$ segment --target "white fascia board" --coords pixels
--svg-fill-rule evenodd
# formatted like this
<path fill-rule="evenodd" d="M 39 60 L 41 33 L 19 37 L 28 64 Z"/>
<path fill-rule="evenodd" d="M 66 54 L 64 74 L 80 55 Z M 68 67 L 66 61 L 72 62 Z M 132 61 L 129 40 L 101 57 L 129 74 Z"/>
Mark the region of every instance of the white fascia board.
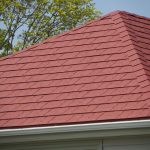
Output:
<path fill-rule="evenodd" d="M 53 134 L 58 133 L 56 134 L 67 133 L 83 132 L 96 131 L 116 130 L 131 129 L 137 129 L 150 128 L 150 119 L 148 120 L 144 120 L 126 121 L 109 122 L 101 123 L 92 123 L 84 124 L 66 125 L 55 126 L 37 127 L 26 128 L 10 129 L 1 129 L 0 132 L 0 137 L 14 136 L 21 135 L 32 135 L 49 134 Z"/>

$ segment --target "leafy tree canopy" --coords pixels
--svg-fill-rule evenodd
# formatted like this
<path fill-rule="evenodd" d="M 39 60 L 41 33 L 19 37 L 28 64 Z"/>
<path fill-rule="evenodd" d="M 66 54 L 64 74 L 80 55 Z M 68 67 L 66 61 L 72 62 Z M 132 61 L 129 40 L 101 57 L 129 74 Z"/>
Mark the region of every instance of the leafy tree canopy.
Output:
<path fill-rule="evenodd" d="M 8 54 L 32 44 L 37 43 L 46 38 L 57 34 L 63 31 L 68 30 L 85 22 L 91 20 L 100 15 L 100 11 L 96 10 L 94 4 L 92 0 L 0 0 L 0 24 L 5 27 L 0 29 L 0 45 L 1 55 L 8 55 Z M 17 44 L 13 44 L 15 39 L 17 35 L 18 40 Z"/>

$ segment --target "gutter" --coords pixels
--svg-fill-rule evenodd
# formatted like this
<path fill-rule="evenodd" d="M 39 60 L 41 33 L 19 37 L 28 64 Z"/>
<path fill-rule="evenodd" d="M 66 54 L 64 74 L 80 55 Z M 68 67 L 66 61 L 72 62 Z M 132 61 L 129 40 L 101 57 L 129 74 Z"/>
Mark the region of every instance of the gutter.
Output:
<path fill-rule="evenodd" d="M 20 128 L 16 129 L 4 129 L 0 130 L 0 138 L 5 137 L 18 136 L 23 135 L 21 136 L 28 135 L 32 135 L 49 134 L 59 134 L 68 133 L 85 132 L 103 131 L 122 130 L 138 129 L 149 128 L 150 130 L 150 119 L 148 120 L 144 120 L 126 121 L 109 122 L 101 123 L 91 123 L 85 124 L 67 125 L 54 126 L 40 127 Z M 149 135 L 150 133 L 150 132 L 148 133 Z"/>

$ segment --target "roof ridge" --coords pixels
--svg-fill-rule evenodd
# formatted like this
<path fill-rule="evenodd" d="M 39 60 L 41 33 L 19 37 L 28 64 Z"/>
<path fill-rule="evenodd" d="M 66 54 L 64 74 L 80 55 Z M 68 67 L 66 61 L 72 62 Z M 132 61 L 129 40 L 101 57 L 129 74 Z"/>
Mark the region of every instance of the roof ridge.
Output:
<path fill-rule="evenodd" d="M 116 10 L 111 12 L 107 14 L 106 15 L 106 16 L 110 15 L 121 14 L 131 15 L 135 17 L 146 19 L 150 20 L 150 18 L 148 17 L 143 16 L 132 12 L 130 12 L 123 10 Z"/>
<path fill-rule="evenodd" d="M 66 35 L 71 32 L 76 31 L 82 28 L 86 27 L 91 24 L 105 18 L 107 16 L 104 16 L 100 17 L 102 16 L 98 17 L 92 20 L 88 21 L 87 22 L 76 27 L 74 27 L 70 30 L 63 32 L 57 35 L 54 35 L 54 36 L 47 39 L 43 41 L 44 44 L 49 42 L 52 38 L 56 38 Z"/>
<path fill-rule="evenodd" d="M 150 18 L 135 14 L 136 13 L 132 13 L 122 10 L 124 11 L 120 10 L 117 10 L 113 11 L 105 15 L 97 17 L 97 18 L 86 22 L 86 23 L 80 25 L 80 26 L 72 28 L 72 29 L 61 33 L 57 35 L 55 35 L 46 39 L 41 42 L 27 47 L 20 51 L 4 57 L 0 58 L 0 61 L 4 60 L 19 54 L 26 51 L 32 49 L 30 48 L 34 48 L 38 46 L 46 43 L 54 39 L 65 35 L 73 31 L 75 31 L 82 28 L 87 26 L 93 23 L 101 20 L 106 18 L 106 17 L 115 15 L 116 14 L 122 14 L 133 15 L 137 17 L 140 17 L 141 18 L 150 20 Z"/>
<path fill-rule="evenodd" d="M 32 49 L 30 48 L 34 48 L 38 46 L 49 42 L 54 39 L 61 37 L 68 34 L 69 33 L 77 30 L 87 26 L 90 24 L 92 24 L 92 23 L 105 18 L 107 16 L 101 16 L 103 17 L 98 17 L 95 19 L 88 21 L 85 23 L 80 25 L 80 26 L 72 28 L 71 30 L 68 30 L 58 34 L 51 37 L 49 37 L 41 42 L 39 43 L 37 43 L 33 45 L 28 46 L 20 51 L 19 51 L 15 53 L 13 53 L 9 55 L 5 56 L 1 58 L 0 57 L 0 61 L 4 60 L 19 54 L 26 51 Z"/>
<path fill-rule="evenodd" d="M 112 16 L 112 19 L 116 25 L 117 26 L 117 30 L 122 40 L 124 45 L 127 45 L 125 46 L 129 48 L 126 49 L 126 53 L 131 63 L 136 74 L 137 79 L 140 84 L 139 85 L 144 89 L 142 90 L 146 91 L 144 90 L 149 91 L 150 82 L 149 77 L 146 72 L 144 68 L 144 66 L 141 59 L 139 54 L 138 53 L 135 43 L 132 36 L 131 35 L 127 25 L 123 17 L 124 11 L 117 11 L 119 12 L 115 12 Z M 127 13 L 125 14 L 131 15 L 131 13 L 124 12 Z M 133 38 L 136 39 L 136 36 Z"/>
<path fill-rule="evenodd" d="M 34 48 L 38 46 L 44 44 L 42 43 L 38 43 L 33 45 L 28 46 L 25 48 L 15 53 L 13 53 L 11 54 L 0 58 L 0 62 L 4 60 L 8 59 L 14 56 L 24 52 L 32 48 Z"/>

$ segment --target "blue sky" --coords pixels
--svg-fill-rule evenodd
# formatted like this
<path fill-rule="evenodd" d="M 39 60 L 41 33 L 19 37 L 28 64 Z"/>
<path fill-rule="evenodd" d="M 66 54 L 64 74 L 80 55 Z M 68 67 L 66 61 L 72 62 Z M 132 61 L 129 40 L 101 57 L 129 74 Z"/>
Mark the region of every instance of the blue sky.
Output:
<path fill-rule="evenodd" d="M 144 16 L 150 17 L 150 0 L 92 0 L 94 1 L 96 5 L 95 5 L 97 9 L 101 10 L 103 14 L 106 14 L 112 11 L 117 10 L 123 10 L 134 13 Z"/>

